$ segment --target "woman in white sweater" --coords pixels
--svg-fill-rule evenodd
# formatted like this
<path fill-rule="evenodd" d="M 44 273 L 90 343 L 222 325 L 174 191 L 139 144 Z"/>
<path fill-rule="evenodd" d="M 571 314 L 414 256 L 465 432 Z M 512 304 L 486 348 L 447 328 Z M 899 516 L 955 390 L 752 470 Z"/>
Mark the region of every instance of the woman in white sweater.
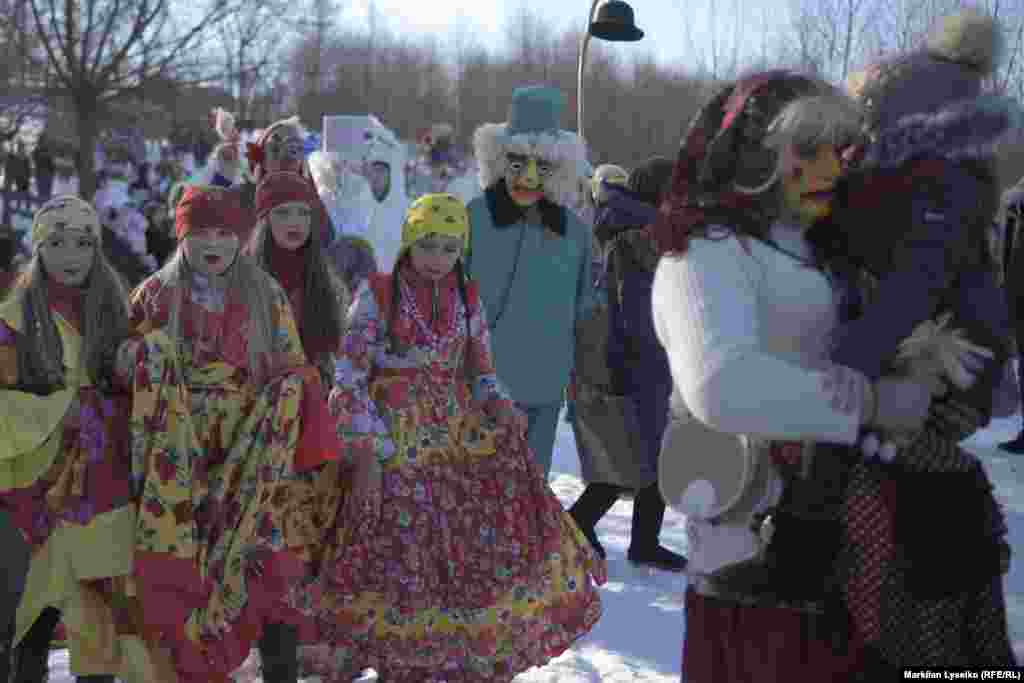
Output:
<path fill-rule="evenodd" d="M 850 101 L 827 84 L 786 72 L 766 72 L 742 79 L 724 89 L 696 117 L 678 158 L 671 203 L 653 230 L 663 254 L 652 291 L 656 332 L 668 355 L 674 383 L 673 412 L 687 411 L 715 431 L 744 436 L 762 472 L 763 491 L 744 520 L 689 516 L 691 582 L 687 593 L 683 675 L 687 683 L 770 683 L 795 680 L 852 681 L 861 667 L 857 644 L 844 637 L 845 613 L 834 570 L 843 534 L 838 518 L 845 470 L 860 452 L 853 448 L 866 428 L 897 431 L 921 429 L 939 383 L 886 377 L 872 384 L 861 374 L 828 362 L 829 335 L 855 304 L 855 274 L 826 235 L 808 240 L 807 228 L 829 213 L 842 147 L 857 130 L 857 112 Z M 733 541 L 745 535 L 757 540 L 756 528 L 770 511 L 776 522 L 775 533 L 761 555 L 744 554 Z M 836 444 L 834 458 L 820 447 L 812 459 L 804 443 Z M 714 453 L 687 452 L 685 458 L 715 457 Z"/>

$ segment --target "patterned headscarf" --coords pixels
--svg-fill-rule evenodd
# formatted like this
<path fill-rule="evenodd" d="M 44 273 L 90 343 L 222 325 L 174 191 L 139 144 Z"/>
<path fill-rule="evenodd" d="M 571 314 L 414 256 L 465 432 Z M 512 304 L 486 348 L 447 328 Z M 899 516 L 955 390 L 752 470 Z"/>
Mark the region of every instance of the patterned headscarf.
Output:
<path fill-rule="evenodd" d="M 87 232 L 99 242 L 102 240 L 102 231 L 98 214 L 92 205 L 81 198 L 71 195 L 62 195 L 54 198 L 45 203 L 35 214 L 31 231 L 31 242 L 34 249 L 44 242 L 55 232 L 74 229 Z"/>
<path fill-rule="evenodd" d="M 776 153 L 763 145 L 768 127 L 777 114 L 792 100 L 814 92 L 820 87 L 814 80 L 787 70 L 773 70 L 753 74 L 726 86 L 700 109 L 688 128 L 676 161 L 669 198 L 662 205 L 657 222 L 650 229 L 660 253 L 685 251 L 690 237 L 697 229 L 718 221 L 762 217 L 764 192 L 772 186 L 777 165 Z"/>
<path fill-rule="evenodd" d="M 468 245 L 469 233 L 469 218 L 465 205 L 454 194 L 426 194 L 414 202 L 408 210 L 402 227 L 401 250 L 406 250 L 413 244 L 430 234 L 437 234 L 462 239 L 463 249 Z"/>

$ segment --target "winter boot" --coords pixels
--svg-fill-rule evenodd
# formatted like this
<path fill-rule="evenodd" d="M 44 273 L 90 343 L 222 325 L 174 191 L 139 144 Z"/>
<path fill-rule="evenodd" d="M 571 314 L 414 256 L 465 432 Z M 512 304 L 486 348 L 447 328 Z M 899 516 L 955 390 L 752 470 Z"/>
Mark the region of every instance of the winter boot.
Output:
<path fill-rule="evenodd" d="M 1000 444 L 999 448 L 1004 451 L 1013 454 L 1024 454 L 1024 427 L 1023 426 L 1020 434 L 1011 441 Z M 1024 357 L 1017 364 L 1018 389 L 1020 393 L 1020 405 L 1023 412 L 1024 410 Z"/>
<path fill-rule="evenodd" d="M 631 542 L 626 558 L 634 564 L 643 565 L 674 572 L 683 572 L 688 562 L 686 558 L 660 545 L 659 538 L 665 512 L 666 506 L 656 483 L 639 491 L 634 501 L 631 535 Z"/>
<path fill-rule="evenodd" d="M 266 683 L 298 683 L 298 632 L 297 627 L 288 624 L 276 623 L 266 625 L 262 636 L 259 641 L 258 645 L 262 666 L 262 680 Z"/>
<path fill-rule="evenodd" d="M 0 683 L 10 683 L 13 667 L 14 655 L 13 644 L 13 640 L 15 625 L 12 617 L 9 623 L 3 626 L 0 635 Z"/>
<path fill-rule="evenodd" d="M 20 683 L 44 683 L 48 678 L 48 662 L 50 647 L 54 632 L 60 620 L 60 612 L 55 608 L 47 607 L 41 613 L 35 622 L 15 649 L 13 668 L 15 672 L 14 680 Z"/>
<path fill-rule="evenodd" d="M 1013 454 L 1024 454 L 1024 430 L 1014 439 L 999 445 L 1000 450 Z"/>
<path fill-rule="evenodd" d="M 568 511 L 595 551 L 602 559 L 606 558 L 606 553 L 596 534 L 595 526 L 614 504 L 622 491 L 621 487 L 605 483 L 592 483 L 587 485 L 586 489 Z"/>

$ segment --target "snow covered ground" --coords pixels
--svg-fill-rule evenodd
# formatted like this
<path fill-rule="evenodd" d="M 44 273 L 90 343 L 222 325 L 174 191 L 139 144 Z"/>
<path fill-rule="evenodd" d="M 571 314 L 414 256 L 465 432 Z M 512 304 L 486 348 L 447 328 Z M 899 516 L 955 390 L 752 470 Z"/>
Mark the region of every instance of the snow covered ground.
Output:
<path fill-rule="evenodd" d="M 625 560 L 632 510 L 632 501 L 619 501 L 597 528 L 609 556 L 609 580 L 602 590 L 604 617 L 590 634 L 569 651 L 546 666 L 526 672 L 516 679 L 517 683 L 678 683 L 683 629 L 683 594 L 686 579 L 678 575 L 635 568 Z M 1016 435 L 1022 419 L 1018 416 L 995 422 L 964 444 L 984 459 L 1008 517 L 1011 544 L 1017 554 L 1006 579 L 1010 628 L 1020 658 L 1024 658 L 1024 475 L 1024 456 L 1009 456 L 995 447 Z M 560 421 L 551 480 L 551 485 L 567 508 L 583 490 L 571 427 Z M 680 552 L 686 552 L 682 515 L 667 511 L 662 537 L 663 543 Z M 68 672 L 67 653 L 59 650 L 51 658 L 51 683 L 71 683 L 75 680 Z M 254 670 L 258 659 L 254 654 L 243 669 Z M 362 679 L 368 682 L 376 679 L 371 673 Z M 242 675 L 241 680 L 260 680 Z"/>

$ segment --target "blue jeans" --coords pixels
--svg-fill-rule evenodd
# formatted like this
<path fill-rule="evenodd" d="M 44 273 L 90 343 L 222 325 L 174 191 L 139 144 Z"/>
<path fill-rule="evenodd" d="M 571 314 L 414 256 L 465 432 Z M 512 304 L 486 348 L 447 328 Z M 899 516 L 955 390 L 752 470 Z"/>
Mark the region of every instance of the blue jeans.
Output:
<path fill-rule="evenodd" d="M 535 461 L 543 470 L 545 478 L 549 475 L 552 464 L 554 442 L 557 429 L 558 415 L 562 405 L 562 400 L 556 403 L 527 405 L 517 403 L 518 408 L 526 414 L 528 421 L 527 439 Z"/>

